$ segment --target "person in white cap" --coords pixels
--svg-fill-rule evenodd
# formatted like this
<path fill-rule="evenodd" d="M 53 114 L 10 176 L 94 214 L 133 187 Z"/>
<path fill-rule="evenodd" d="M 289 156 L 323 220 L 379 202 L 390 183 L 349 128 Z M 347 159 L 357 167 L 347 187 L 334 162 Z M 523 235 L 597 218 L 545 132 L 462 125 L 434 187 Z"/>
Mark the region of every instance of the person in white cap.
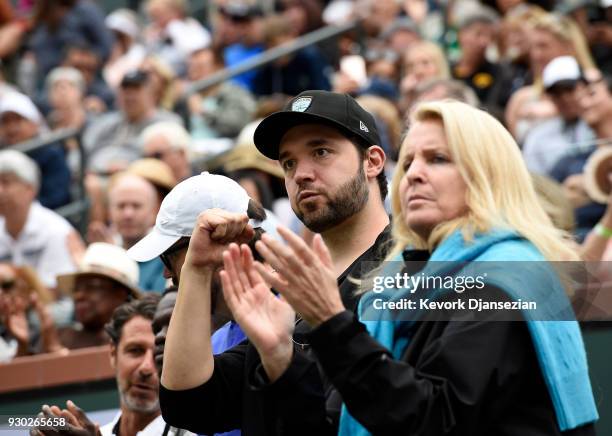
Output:
<path fill-rule="evenodd" d="M 200 214 L 205 212 L 214 217 L 209 219 L 223 226 L 213 238 L 234 240 L 239 234 L 232 234 L 233 238 L 229 238 L 226 222 L 240 221 L 243 230 L 249 217 L 253 220 L 252 224 L 261 228 L 266 217 L 265 210 L 256 202 L 250 199 L 244 189 L 234 181 L 224 176 L 205 173 L 191 177 L 178 184 L 163 200 L 152 231 L 128 250 L 130 257 L 138 262 L 146 262 L 160 256 L 165 268 L 164 274 L 176 285 L 180 283 L 181 272 L 191 235 L 196 227 Z M 222 262 L 220 255 L 215 260 L 219 266 Z M 247 243 L 253 235 L 247 231 L 252 236 L 246 238 Z M 209 224 L 215 228 L 218 224 Z"/>
<path fill-rule="evenodd" d="M 36 139 L 47 130 L 44 119 L 32 101 L 22 93 L 10 93 L 0 98 L 0 146 L 9 146 Z M 51 208 L 56 208 L 67 204 L 70 200 L 70 173 L 66 161 L 64 149 L 60 143 L 52 143 L 27 153 L 36 162 L 41 172 L 41 180 L 38 198 L 43 206 Z"/>
<path fill-rule="evenodd" d="M 70 247 L 71 241 L 82 248 L 82 241 L 74 229 L 63 217 L 44 207 L 35 200 L 40 184 L 40 173 L 34 161 L 25 155 L 15 150 L 0 151 L 0 261 L 21 265 L 28 265 L 35 269 L 45 286 L 53 289 L 56 284 L 56 275 L 74 271 L 76 267 Z"/>
<path fill-rule="evenodd" d="M 159 256 L 164 265 L 164 276 L 177 286 L 180 282 L 182 269 L 192 233 L 196 227 L 200 214 L 205 212 L 213 227 L 220 226 L 218 237 L 227 244 L 238 241 L 254 243 L 266 227 L 266 212 L 260 204 L 249 198 L 245 190 L 234 181 L 224 176 L 204 172 L 179 183 L 164 199 L 151 232 L 128 250 L 130 257 L 138 262 L 148 262 Z M 211 282 L 212 301 L 211 310 L 206 313 L 212 313 L 213 331 L 228 321 L 231 317 L 223 302 L 218 276 Z M 230 234 L 226 228 L 231 222 L 233 226 L 243 225 L 248 221 L 247 217 L 251 219 L 251 231 L 246 231 L 243 239 L 239 238 L 240 233 Z M 222 260 L 219 251 L 216 258 L 209 260 L 216 269 L 221 266 Z M 260 228 L 251 233 L 253 227 Z"/>
<path fill-rule="evenodd" d="M 564 185 L 567 191 L 573 193 L 577 227 L 576 234 L 580 240 L 599 223 L 605 212 L 607 206 L 595 202 L 586 194 L 583 173 L 587 162 L 593 153 L 599 148 L 607 146 L 612 135 L 612 99 L 611 84 L 603 77 L 598 80 L 591 80 L 580 90 L 578 100 L 582 117 L 595 134 L 595 141 L 585 143 L 560 158 L 551 171 L 552 177 Z"/>
<path fill-rule="evenodd" d="M 584 84 L 584 79 L 577 61 L 572 56 L 562 56 L 554 59 L 545 66 L 542 76 L 542 82 L 545 92 L 557 109 L 559 115 L 540 123 L 528 131 L 523 146 L 523 155 L 529 170 L 538 174 L 549 175 L 557 161 L 574 147 L 582 143 L 590 143 L 594 138 L 595 134 L 585 121 L 581 118 L 582 110 L 578 102 L 579 90 Z"/>
<path fill-rule="evenodd" d="M 87 249 L 77 271 L 70 274 L 64 274 L 57 277 L 59 291 L 73 297 L 75 306 L 75 325 L 63 328 L 58 331 L 60 342 L 69 349 L 73 349 L 106 344 L 108 340 L 104 331 L 104 326 L 110 320 L 114 310 L 122 304 L 133 299 L 138 299 L 141 295 L 138 285 L 139 273 L 138 265 L 129 257 L 123 248 L 110 244 L 100 242 L 91 244 Z"/>

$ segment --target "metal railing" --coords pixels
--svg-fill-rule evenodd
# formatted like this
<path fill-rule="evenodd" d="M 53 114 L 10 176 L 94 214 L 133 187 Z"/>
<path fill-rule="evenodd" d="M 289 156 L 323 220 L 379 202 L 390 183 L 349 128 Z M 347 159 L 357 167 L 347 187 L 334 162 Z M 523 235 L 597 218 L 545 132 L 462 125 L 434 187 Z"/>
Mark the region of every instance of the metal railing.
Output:
<path fill-rule="evenodd" d="M 332 25 L 321 28 L 281 45 L 268 50 L 234 66 L 223 69 L 202 80 L 193 83 L 187 86 L 184 93 L 181 97 L 183 101 L 191 95 L 219 84 L 238 75 L 260 67 L 312 45 L 313 45 L 359 28 L 359 19 L 342 25 Z M 56 130 L 35 139 L 9 147 L 26 153 L 47 146 L 73 138 L 77 140 L 80 157 L 80 169 L 78 183 L 78 194 L 76 199 L 71 203 L 56 210 L 61 215 L 68 218 L 76 225 L 83 236 L 86 232 L 89 204 L 84 182 L 85 173 L 87 166 L 87 157 L 81 142 L 81 130 L 74 128 Z M 214 160 L 217 156 L 209 158 Z"/>
<path fill-rule="evenodd" d="M 189 85 L 185 88 L 184 98 L 214 86 L 238 75 L 260 67 L 307 47 L 356 29 L 359 25 L 359 21 L 354 21 L 341 25 L 332 25 L 321 28 L 279 46 L 270 49 L 258 55 L 248 59 L 234 66 L 219 71 L 210 76 Z"/>

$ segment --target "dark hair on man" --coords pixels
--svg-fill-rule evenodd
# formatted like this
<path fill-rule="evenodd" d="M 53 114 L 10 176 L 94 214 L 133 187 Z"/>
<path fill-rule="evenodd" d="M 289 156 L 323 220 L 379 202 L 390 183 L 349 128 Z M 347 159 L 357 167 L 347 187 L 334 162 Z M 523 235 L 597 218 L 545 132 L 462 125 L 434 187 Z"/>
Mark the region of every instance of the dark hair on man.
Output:
<path fill-rule="evenodd" d="M 153 320 L 156 308 L 161 297 L 155 293 L 149 293 L 141 298 L 124 304 L 120 306 L 114 311 L 110 321 L 105 326 L 105 330 L 110 338 L 111 344 L 116 346 L 119 344 L 124 326 L 128 321 L 137 316 L 141 316 L 146 319 Z"/>
<path fill-rule="evenodd" d="M 350 135 L 346 137 L 354 144 L 358 151 L 360 159 L 364 160 L 366 156 L 366 150 L 371 146 L 368 144 L 361 138 L 355 135 Z M 381 199 L 384 203 L 386 197 L 388 193 L 388 184 L 385 172 L 384 167 L 376 177 L 378 183 Z"/>

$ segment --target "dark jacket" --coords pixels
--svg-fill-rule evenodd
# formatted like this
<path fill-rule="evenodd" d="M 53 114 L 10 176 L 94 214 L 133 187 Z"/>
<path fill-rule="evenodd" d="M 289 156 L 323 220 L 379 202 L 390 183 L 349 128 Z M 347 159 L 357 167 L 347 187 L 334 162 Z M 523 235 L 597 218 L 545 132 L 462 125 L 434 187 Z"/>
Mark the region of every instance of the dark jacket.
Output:
<path fill-rule="evenodd" d="M 465 320 L 465 313 L 453 315 L 445 314 L 444 320 L 434 311 L 427 312 L 421 321 L 417 322 L 409 345 L 399 360 L 395 360 L 390 351 L 375 340 L 352 312 L 345 311 L 326 321 L 310 334 L 311 345 L 324 371 L 341 395 L 351 415 L 374 435 L 509 435 L 561 435 L 584 436 L 596 434 L 592 424 L 563 433 L 559 430 L 554 409 L 545 384 L 526 323 L 507 321 L 500 311 L 477 320 Z M 511 301 L 506 294 L 496 288 L 487 288 L 487 295 L 503 301 Z"/>
<path fill-rule="evenodd" d="M 63 206 L 70 202 L 70 186 L 71 178 L 69 169 L 67 165 L 64 147 L 59 143 L 55 143 L 27 153 L 29 157 L 37 163 L 41 173 L 41 181 L 38 198 L 41 204 L 47 208 L 54 209 Z"/>
<path fill-rule="evenodd" d="M 316 47 L 308 47 L 297 52 L 292 58 L 287 65 L 281 67 L 277 66 L 273 63 L 268 64 L 260 69 L 257 73 L 253 81 L 253 93 L 258 96 L 276 94 L 297 95 L 303 91 L 312 89 L 317 90 L 331 90 L 331 85 L 328 76 L 330 67 L 325 60 Z"/>

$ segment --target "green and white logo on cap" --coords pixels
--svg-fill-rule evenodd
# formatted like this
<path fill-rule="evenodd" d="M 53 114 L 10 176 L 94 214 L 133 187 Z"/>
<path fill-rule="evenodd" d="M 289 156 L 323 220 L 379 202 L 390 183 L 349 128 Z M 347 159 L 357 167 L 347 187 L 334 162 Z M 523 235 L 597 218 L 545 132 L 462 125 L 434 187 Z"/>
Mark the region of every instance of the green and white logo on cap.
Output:
<path fill-rule="evenodd" d="M 292 111 L 301 112 L 305 112 L 311 104 L 312 100 L 312 97 L 307 96 L 305 97 L 301 97 L 295 100 L 292 104 L 291 109 Z"/>

